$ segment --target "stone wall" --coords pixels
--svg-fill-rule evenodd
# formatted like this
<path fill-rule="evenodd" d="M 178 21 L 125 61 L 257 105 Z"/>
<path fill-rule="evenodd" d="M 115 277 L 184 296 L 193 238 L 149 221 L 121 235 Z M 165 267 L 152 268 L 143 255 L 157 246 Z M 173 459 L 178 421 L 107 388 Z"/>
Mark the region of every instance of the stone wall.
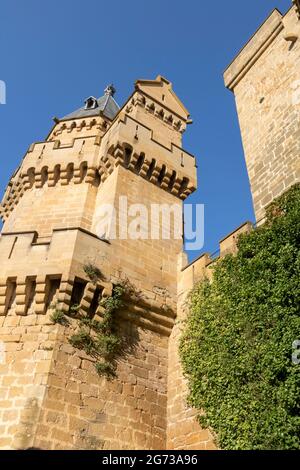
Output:
<path fill-rule="evenodd" d="M 176 314 L 177 276 L 176 267 L 177 257 L 182 248 L 182 225 L 174 238 L 174 215 L 170 214 L 171 232 L 167 238 L 162 237 L 162 216 L 155 220 L 154 229 L 158 229 L 158 237 L 151 237 L 151 204 L 177 205 L 181 213 L 183 200 L 196 188 L 195 158 L 181 148 L 181 134 L 185 130 L 188 113 L 173 93 L 169 82 L 160 78 L 139 85 L 124 110 L 110 123 L 101 119 L 79 119 L 56 123 L 45 142 L 33 143 L 10 181 L 1 204 L 1 215 L 5 223 L 0 239 L 0 343 L 1 347 L 0 420 L 4 436 L 0 448 L 25 448 L 32 446 L 44 449 L 162 449 L 166 447 L 168 343 Z M 111 295 L 114 285 L 127 280 L 133 285 L 139 297 L 125 299 L 124 307 L 118 311 L 116 320 L 119 333 L 123 340 L 124 349 L 118 358 L 116 376 L 110 380 L 97 374 L 93 358 L 72 347 L 68 341 L 79 321 L 70 317 L 71 307 L 78 303 L 81 314 L 99 318 L 97 290 L 104 298 Z M 127 224 L 120 221 L 120 199 L 125 197 L 127 206 L 138 210 L 131 217 L 147 218 L 147 234 L 135 237 L 120 234 Z M 116 212 L 116 236 L 110 231 L 113 216 L 104 233 L 98 231 L 102 204 L 112 204 Z M 95 265 L 102 273 L 95 287 L 83 269 L 87 262 Z M 51 316 L 55 308 L 67 315 L 71 326 L 54 325 Z M 149 97 L 154 87 L 160 89 L 153 98 Z M 141 207 L 148 213 L 144 216 L 139 211 Z"/>
<path fill-rule="evenodd" d="M 1 428 L 0 448 L 24 449 L 33 446 L 44 449 L 164 449 L 166 428 L 167 337 L 156 332 L 142 328 L 127 320 L 118 322 L 120 330 L 126 337 L 128 347 L 126 354 L 118 363 L 117 379 L 109 380 L 98 375 L 94 367 L 93 360 L 84 353 L 74 349 L 68 342 L 71 329 L 52 324 L 49 311 L 47 315 L 39 315 L 33 314 L 26 316 L 11 315 L 0 318 L 0 340 L 4 351 L 1 356 L 0 374 L 0 416 Z"/>
<path fill-rule="evenodd" d="M 300 179 L 300 22 L 294 6 L 284 17 L 276 9 L 251 39 L 226 71 L 224 75 L 226 85 L 235 95 L 251 189 L 257 222 L 261 220 L 264 216 L 266 206 L 275 198 L 281 194 Z"/>
<path fill-rule="evenodd" d="M 84 353 L 76 351 L 68 344 L 66 336 L 62 330 L 60 340 L 56 345 L 47 385 L 47 390 L 43 403 L 34 444 L 39 448 L 56 449 L 165 449 L 166 415 L 167 339 L 157 333 L 140 328 L 129 322 L 120 322 L 119 327 L 128 342 L 128 352 L 118 363 L 117 378 L 109 380 L 98 376 L 92 360 Z"/>
<path fill-rule="evenodd" d="M 220 241 L 219 257 L 213 259 L 207 254 L 203 254 L 199 259 L 188 265 L 186 256 L 180 255 L 178 262 L 178 290 L 177 317 L 169 340 L 168 365 L 168 394 L 167 417 L 167 448 L 178 450 L 184 449 L 193 450 L 211 450 L 216 449 L 213 433 L 209 430 L 201 428 L 197 421 L 197 416 L 199 411 L 192 408 L 187 404 L 188 389 L 187 382 L 183 374 L 179 354 L 179 349 L 180 339 L 188 313 L 188 295 L 196 284 L 206 278 L 212 280 L 214 263 L 219 259 L 227 255 L 236 253 L 238 239 L 241 234 L 246 233 L 252 230 L 252 223 L 246 222 Z"/>

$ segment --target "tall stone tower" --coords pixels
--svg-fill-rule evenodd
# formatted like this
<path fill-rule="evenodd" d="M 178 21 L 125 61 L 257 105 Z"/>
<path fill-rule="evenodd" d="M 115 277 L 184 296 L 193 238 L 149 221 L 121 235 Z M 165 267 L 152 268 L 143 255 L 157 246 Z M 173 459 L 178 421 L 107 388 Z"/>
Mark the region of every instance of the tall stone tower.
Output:
<path fill-rule="evenodd" d="M 117 217 L 116 229 L 119 236 L 110 237 L 112 229 L 99 233 L 99 208 L 108 203 L 117 210 L 124 197 L 131 208 L 140 203 L 150 212 L 151 204 L 180 204 L 196 188 L 196 173 L 195 158 L 181 147 L 182 135 L 189 121 L 189 113 L 173 91 L 171 83 L 159 75 L 155 80 L 138 80 L 132 94 L 121 110 L 113 99 L 115 89 L 110 85 L 101 99 L 89 97 L 82 108 L 61 119 L 55 119 L 55 124 L 45 141 L 33 143 L 10 181 L 1 204 L 1 216 L 4 222 L 0 243 L 0 448 L 85 449 L 164 449 L 166 445 L 167 419 L 167 383 L 168 339 L 176 317 L 177 299 L 177 258 L 182 249 L 182 240 L 144 237 L 128 238 Z M 123 279 L 129 279 L 139 293 L 138 301 L 129 296 L 118 315 L 118 327 L 124 338 L 127 348 L 118 360 L 116 377 L 110 380 L 97 374 L 91 356 L 69 345 L 69 328 L 52 322 L 53 305 L 68 314 L 74 306 L 91 318 L 96 315 L 99 300 L 110 296 L 114 287 Z M 88 262 L 102 272 L 96 283 L 92 282 L 84 269 Z"/>
<path fill-rule="evenodd" d="M 300 6 L 299 0 L 293 0 L 293 7 L 284 15 L 275 9 L 237 56 L 226 70 L 224 76 L 226 86 L 234 92 L 240 124 L 247 166 L 250 180 L 256 218 L 259 223 L 264 217 L 265 209 L 268 204 L 292 185 L 300 180 Z"/>

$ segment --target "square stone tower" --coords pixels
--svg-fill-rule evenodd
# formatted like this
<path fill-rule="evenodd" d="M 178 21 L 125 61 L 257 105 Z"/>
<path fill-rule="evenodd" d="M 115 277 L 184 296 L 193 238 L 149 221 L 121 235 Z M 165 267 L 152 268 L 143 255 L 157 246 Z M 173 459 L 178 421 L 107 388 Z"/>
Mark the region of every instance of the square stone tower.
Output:
<path fill-rule="evenodd" d="M 182 249 L 182 237 L 149 237 L 142 233 L 134 239 L 127 236 L 124 223 L 124 201 L 135 212 L 139 203 L 150 214 L 151 204 L 178 205 L 196 188 L 196 171 L 195 158 L 181 147 L 182 134 L 189 122 L 189 113 L 173 91 L 171 83 L 159 75 L 155 80 L 138 80 L 132 94 L 121 110 L 113 99 L 115 89 L 110 85 L 101 99 L 89 97 L 82 108 L 61 119 L 55 119 L 55 124 L 45 141 L 33 143 L 10 181 L 1 204 L 1 215 L 4 223 L 0 241 L 0 448 L 87 449 L 160 449 L 166 448 L 168 339 L 173 326 L 177 307 L 177 258 Z M 123 340 L 124 349 L 117 362 L 116 377 L 109 379 L 97 374 L 93 357 L 69 344 L 70 333 L 76 328 L 76 312 L 85 318 L 101 320 L 101 300 L 111 296 L 115 286 L 123 282 L 133 284 L 136 294 L 127 296 L 117 316 L 117 328 Z M 101 220 L 101 212 L 104 205 L 114 207 L 118 216 L 110 219 L 106 229 Z M 69 327 L 53 323 L 53 309 L 69 317 Z M 86 265 L 94 267 L 97 279 L 87 275 Z M 162 218 L 158 218 L 156 229 L 162 230 Z"/>
<path fill-rule="evenodd" d="M 300 180 L 300 5 L 299 0 L 294 0 L 292 8 L 284 15 L 275 9 L 228 67 L 224 75 L 226 85 L 235 95 L 241 131 L 257 222 L 261 221 L 264 217 L 266 206 L 275 198 L 284 192 L 292 185 Z"/>

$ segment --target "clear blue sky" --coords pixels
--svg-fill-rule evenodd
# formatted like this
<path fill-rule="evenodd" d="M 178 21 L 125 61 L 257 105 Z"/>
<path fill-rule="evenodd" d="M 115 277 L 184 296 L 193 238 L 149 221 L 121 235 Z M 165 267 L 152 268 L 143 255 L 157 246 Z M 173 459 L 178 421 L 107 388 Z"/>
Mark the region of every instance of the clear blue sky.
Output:
<path fill-rule="evenodd" d="M 24 154 L 30 143 L 44 139 L 52 125 L 52 116 L 62 116 L 76 109 L 88 95 L 100 96 L 107 84 L 113 82 L 117 89 L 116 99 L 121 105 L 132 91 L 136 78 L 155 78 L 159 73 L 172 81 L 175 91 L 189 110 L 194 121 L 184 136 L 184 148 L 197 156 L 199 189 L 188 201 L 205 203 L 205 251 L 212 252 L 218 248 L 218 241 L 244 221 L 254 219 L 248 179 L 246 171 L 233 95 L 224 87 L 222 73 L 239 50 L 275 7 L 284 12 L 291 6 L 291 0 L 226 0 L 207 1 L 201 0 L 116 0 L 112 1 L 92 0 L 85 2 L 81 0 L 2 0 L 0 14 L 0 79 L 7 83 L 7 104 L 0 106 L 0 155 L 1 159 L 0 182 L 1 195 L 11 174 Z"/>

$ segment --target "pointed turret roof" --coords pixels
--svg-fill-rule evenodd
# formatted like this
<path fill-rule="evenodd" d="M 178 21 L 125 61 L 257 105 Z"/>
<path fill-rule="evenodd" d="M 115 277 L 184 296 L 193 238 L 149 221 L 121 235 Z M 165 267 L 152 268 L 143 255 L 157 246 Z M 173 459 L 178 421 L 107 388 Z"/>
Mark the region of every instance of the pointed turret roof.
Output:
<path fill-rule="evenodd" d="M 113 85 L 108 85 L 104 91 L 105 94 L 101 97 L 97 99 L 95 97 L 91 96 L 86 99 L 83 106 L 75 111 L 67 115 L 59 120 L 62 121 L 72 119 L 89 117 L 103 115 L 112 121 L 120 110 L 119 106 L 116 102 L 113 97 L 116 91 Z"/>

